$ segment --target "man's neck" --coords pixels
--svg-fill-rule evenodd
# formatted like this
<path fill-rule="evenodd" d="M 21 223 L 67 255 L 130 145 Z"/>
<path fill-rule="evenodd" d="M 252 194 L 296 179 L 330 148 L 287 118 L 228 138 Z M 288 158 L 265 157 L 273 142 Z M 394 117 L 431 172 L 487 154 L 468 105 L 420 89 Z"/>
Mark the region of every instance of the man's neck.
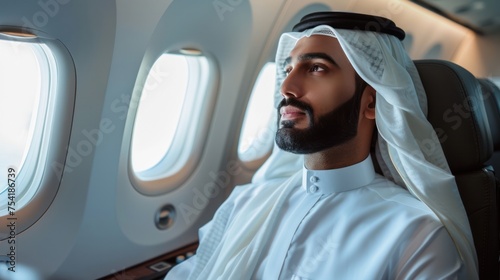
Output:
<path fill-rule="evenodd" d="M 355 148 L 350 145 L 342 145 L 325 150 L 315 153 L 305 155 L 304 160 L 306 168 L 313 170 L 320 170 L 333 169 L 340 168 L 352 165 L 358 163 L 362 161 L 367 157 L 369 153 L 369 149 L 363 149 Z"/>

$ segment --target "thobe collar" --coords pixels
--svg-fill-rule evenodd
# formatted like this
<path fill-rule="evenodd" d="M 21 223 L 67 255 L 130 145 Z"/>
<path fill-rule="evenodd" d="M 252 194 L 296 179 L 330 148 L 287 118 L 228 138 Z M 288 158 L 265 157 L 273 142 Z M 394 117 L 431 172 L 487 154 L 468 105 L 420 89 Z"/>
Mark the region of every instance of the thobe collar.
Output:
<path fill-rule="evenodd" d="M 354 189 L 367 185 L 375 179 L 375 172 L 370 154 L 366 159 L 353 165 L 336 169 L 324 170 L 308 170 L 304 165 L 303 172 L 302 186 L 308 194 L 328 194 L 348 191 Z"/>

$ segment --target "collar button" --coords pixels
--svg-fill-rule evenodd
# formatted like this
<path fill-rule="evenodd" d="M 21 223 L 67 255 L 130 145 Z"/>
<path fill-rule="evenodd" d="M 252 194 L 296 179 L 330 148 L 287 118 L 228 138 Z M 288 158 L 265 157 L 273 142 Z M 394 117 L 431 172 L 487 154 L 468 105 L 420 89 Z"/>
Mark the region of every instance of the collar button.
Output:
<path fill-rule="evenodd" d="M 311 175 L 310 180 L 311 183 L 315 183 L 319 181 L 319 178 L 316 176 L 312 176 Z"/>
<path fill-rule="evenodd" d="M 316 185 L 311 185 L 309 188 L 309 192 L 312 193 L 317 193 L 315 192 L 319 191 L 319 187 Z"/>

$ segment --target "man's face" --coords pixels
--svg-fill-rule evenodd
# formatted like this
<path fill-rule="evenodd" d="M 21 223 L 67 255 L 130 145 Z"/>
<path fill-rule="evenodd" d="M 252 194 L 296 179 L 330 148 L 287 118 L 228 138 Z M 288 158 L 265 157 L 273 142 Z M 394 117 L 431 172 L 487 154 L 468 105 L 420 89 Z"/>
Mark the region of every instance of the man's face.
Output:
<path fill-rule="evenodd" d="M 346 142 L 354 137 L 357 131 L 360 98 L 364 87 L 361 79 L 357 78 L 354 69 L 345 55 L 337 39 L 327 36 L 317 35 L 300 39 L 282 68 L 288 73 L 281 87 L 281 92 L 284 98 L 278 107 L 278 130 L 276 136 L 276 143 L 281 149 L 292 152 L 302 154 L 314 153 Z"/>

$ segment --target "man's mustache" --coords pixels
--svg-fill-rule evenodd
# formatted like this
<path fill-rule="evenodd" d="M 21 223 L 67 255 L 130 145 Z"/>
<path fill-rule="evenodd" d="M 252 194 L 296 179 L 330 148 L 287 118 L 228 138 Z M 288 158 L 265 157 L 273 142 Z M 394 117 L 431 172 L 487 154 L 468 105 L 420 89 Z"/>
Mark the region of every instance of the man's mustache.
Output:
<path fill-rule="evenodd" d="M 306 103 L 293 98 L 289 98 L 287 99 L 283 98 L 278 105 L 278 109 L 277 107 L 278 112 L 278 116 L 280 116 L 280 109 L 285 106 L 292 106 L 302 110 L 310 117 L 314 116 L 313 115 L 313 111 L 312 107 L 308 104 Z"/>

